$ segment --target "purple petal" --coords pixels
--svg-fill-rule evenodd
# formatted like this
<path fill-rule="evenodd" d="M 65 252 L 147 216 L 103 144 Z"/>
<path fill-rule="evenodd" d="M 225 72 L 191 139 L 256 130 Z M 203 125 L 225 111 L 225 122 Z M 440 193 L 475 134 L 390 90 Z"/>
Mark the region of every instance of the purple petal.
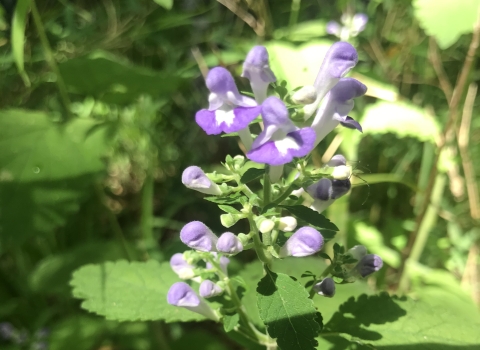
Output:
<path fill-rule="evenodd" d="M 199 221 L 192 221 L 183 227 L 180 233 L 180 237 L 182 242 L 191 248 L 201 251 L 208 252 L 215 251 L 216 247 L 215 246 L 218 238 L 212 232 L 206 225 Z"/>
<path fill-rule="evenodd" d="M 263 121 L 265 125 L 273 125 L 282 126 L 284 125 L 289 126 L 294 125 L 289 118 L 289 114 L 284 102 L 277 97 L 272 96 L 269 97 L 263 102 L 261 112 Z"/>
<path fill-rule="evenodd" d="M 173 271 L 182 279 L 187 279 L 191 278 L 195 276 L 194 270 L 195 266 L 192 265 L 187 262 L 184 258 L 183 254 L 181 253 L 176 253 L 171 257 L 170 261 L 170 265 Z"/>
<path fill-rule="evenodd" d="M 334 35 L 338 37 L 340 33 L 341 29 L 341 27 L 339 23 L 335 21 L 329 21 L 326 26 L 326 32 L 329 34 Z"/>
<path fill-rule="evenodd" d="M 338 81 L 337 85 L 331 89 L 331 99 L 339 104 L 344 104 L 353 99 L 364 95 L 367 91 L 367 87 L 363 84 L 357 80 L 353 78 L 343 78 Z"/>
<path fill-rule="evenodd" d="M 286 242 L 284 246 L 280 249 L 279 256 L 282 257 L 290 256 L 299 257 L 308 256 L 320 251 L 323 245 L 324 241 L 323 237 L 320 232 L 310 227 L 302 227 L 293 234 Z"/>
<path fill-rule="evenodd" d="M 218 251 L 221 252 L 229 254 L 236 254 L 242 251 L 243 251 L 243 246 L 237 236 L 230 232 L 224 232 L 219 238 L 216 245 Z"/>
<path fill-rule="evenodd" d="M 215 111 L 211 111 L 204 109 L 197 112 L 195 118 L 198 125 L 209 135 L 216 135 L 222 133 L 220 132 L 230 133 L 239 131 L 247 127 L 251 121 L 253 121 L 260 113 L 261 109 L 260 105 L 255 107 L 238 107 L 230 110 L 218 109 Z"/>
<path fill-rule="evenodd" d="M 291 162 L 294 157 L 302 157 L 307 155 L 313 148 L 316 135 L 312 128 L 304 128 L 299 130 L 288 133 L 284 138 L 274 141 L 269 141 L 257 148 L 254 148 L 247 153 L 248 158 L 258 163 L 263 163 L 271 165 L 282 165 Z"/>
<path fill-rule="evenodd" d="M 213 297 L 219 295 L 223 293 L 223 289 L 210 280 L 205 280 L 200 284 L 199 293 L 201 297 L 208 298 Z"/>
<path fill-rule="evenodd" d="M 187 283 L 183 282 L 177 282 L 171 286 L 168 292 L 167 297 L 167 302 L 172 305 L 176 306 L 187 307 L 195 307 L 199 306 L 201 301 L 199 297 Z"/>
<path fill-rule="evenodd" d="M 381 269 L 383 265 L 383 262 L 381 258 L 377 255 L 371 254 L 366 254 L 360 261 L 355 268 L 362 277 L 365 277 Z"/>
<path fill-rule="evenodd" d="M 335 294 L 335 283 L 333 279 L 328 277 L 324 279 L 320 282 L 314 285 L 313 288 L 317 293 L 318 294 L 327 297 L 333 297 Z"/>
<path fill-rule="evenodd" d="M 307 192 L 312 198 L 317 199 L 324 201 L 326 201 L 330 199 L 332 187 L 332 182 L 333 181 L 328 178 L 322 178 L 316 183 L 311 185 L 307 188 Z"/>
<path fill-rule="evenodd" d="M 356 14 L 355 14 L 352 20 L 353 28 L 357 33 L 362 32 L 365 28 L 368 21 L 368 17 L 366 14 L 362 13 L 358 13 Z"/>
<path fill-rule="evenodd" d="M 222 193 L 218 185 L 212 182 L 205 174 L 202 169 L 196 166 L 190 166 L 185 169 L 182 174 L 182 183 L 188 188 L 196 190 L 200 192 L 214 195 L 218 195 Z"/>
<path fill-rule="evenodd" d="M 351 129 L 355 129 L 363 133 L 363 130 L 360 124 L 352 118 L 349 116 L 345 116 L 340 122 L 341 125 L 347 128 Z"/>
<path fill-rule="evenodd" d="M 342 165 L 346 165 L 346 160 L 344 156 L 340 154 L 336 154 L 338 155 L 334 155 L 327 164 L 329 167 L 333 167 Z"/>
<path fill-rule="evenodd" d="M 334 179 L 333 181 L 332 179 L 332 187 L 330 197 L 332 199 L 337 199 L 348 193 L 351 187 L 351 183 L 349 179 L 341 180 Z"/>
<path fill-rule="evenodd" d="M 257 79 L 267 83 L 275 82 L 276 78 L 269 66 L 269 56 L 267 51 L 264 46 L 254 46 L 248 53 L 243 66 L 243 71 L 241 76 L 247 78 L 252 81 Z"/>

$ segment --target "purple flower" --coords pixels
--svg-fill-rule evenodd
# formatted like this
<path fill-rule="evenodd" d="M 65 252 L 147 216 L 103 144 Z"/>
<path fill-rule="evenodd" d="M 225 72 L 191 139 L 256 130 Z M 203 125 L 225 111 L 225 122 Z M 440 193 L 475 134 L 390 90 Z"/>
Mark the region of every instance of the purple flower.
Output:
<path fill-rule="evenodd" d="M 331 179 L 327 178 L 323 178 L 307 188 L 307 192 L 314 200 L 314 201 L 311 207 L 320 213 L 322 212 L 337 199 L 344 195 L 349 191 L 351 187 L 351 183 L 349 179 L 341 180 Z"/>
<path fill-rule="evenodd" d="M 213 320 L 218 320 L 218 318 L 208 304 L 196 294 L 193 290 L 187 283 L 183 282 L 177 282 L 172 285 L 169 290 L 167 294 L 167 302 L 172 305 L 176 306 L 183 307 L 194 312 L 204 315 L 204 316 Z"/>
<path fill-rule="evenodd" d="M 230 232 L 224 232 L 218 239 L 216 246 L 218 252 L 220 252 L 230 254 L 236 254 L 242 251 L 243 251 L 243 246 L 237 236 Z"/>
<path fill-rule="evenodd" d="M 180 233 L 180 238 L 182 242 L 191 248 L 201 251 L 208 252 L 216 251 L 216 245 L 218 238 L 206 225 L 199 221 L 192 221 L 183 227 Z"/>
<path fill-rule="evenodd" d="M 362 13 L 358 13 L 353 16 L 352 21 L 352 36 L 356 36 L 357 35 L 365 29 L 366 25 L 368 22 L 368 17 L 366 14 Z"/>
<path fill-rule="evenodd" d="M 346 160 L 344 156 L 340 154 L 336 154 L 338 155 L 334 155 L 327 164 L 330 167 L 334 167 L 344 165 L 342 166 L 346 165 Z"/>
<path fill-rule="evenodd" d="M 187 262 L 184 258 L 183 254 L 181 253 L 176 253 L 171 257 L 170 261 L 170 265 L 173 271 L 182 279 L 189 279 L 194 277 L 195 275 L 194 269 L 195 267 Z"/>
<path fill-rule="evenodd" d="M 331 89 L 355 66 L 358 60 L 358 55 L 354 47 L 350 44 L 346 42 L 337 42 L 330 47 L 323 61 L 316 78 L 314 85 L 317 92 L 317 98 L 315 102 L 304 107 L 305 120 L 309 118 L 315 111 L 317 109 L 320 102 Z"/>
<path fill-rule="evenodd" d="M 346 127 L 362 131 L 360 124 L 347 115 L 353 108 L 354 104 L 353 99 L 364 95 L 367 89 L 366 86 L 355 79 L 351 78 L 341 78 L 338 82 L 327 95 L 325 100 L 318 111 L 312 124 L 312 128 L 316 131 L 316 138 L 315 145 L 316 145 L 339 124 Z"/>
<path fill-rule="evenodd" d="M 383 265 L 383 262 L 381 258 L 377 255 L 371 254 L 367 254 L 362 258 L 356 266 L 355 269 L 362 277 L 365 277 L 381 269 Z"/>
<path fill-rule="evenodd" d="M 209 100 L 209 108 L 198 111 L 195 117 L 197 123 L 208 135 L 226 133 L 239 132 L 239 135 L 249 138 L 249 140 L 242 138 L 242 142 L 247 142 L 246 146 L 248 149 L 251 143 L 251 136 L 248 127 L 249 123 L 255 119 L 260 113 L 260 108 L 254 100 L 248 97 L 242 96 L 239 92 L 232 76 L 224 67 L 215 67 L 209 71 L 206 80 L 207 87 L 210 91 Z"/>
<path fill-rule="evenodd" d="M 313 288 L 317 293 L 318 294 L 327 297 L 333 297 L 335 294 L 335 283 L 333 279 L 328 277 L 327 277 L 320 282 L 314 285 Z"/>
<path fill-rule="evenodd" d="M 250 51 L 247 56 L 243 66 L 243 71 L 241 76 L 249 79 L 252 90 L 258 103 L 262 103 L 267 98 L 267 89 L 269 84 L 276 81 L 276 78 L 269 65 L 269 56 L 265 46 L 254 46 Z"/>
<path fill-rule="evenodd" d="M 262 105 L 262 116 L 265 128 L 258 136 L 253 143 L 252 148 L 247 154 L 248 158 L 258 163 L 263 163 L 275 166 L 285 164 L 291 162 L 294 157 L 302 157 L 307 155 L 313 148 L 313 144 L 315 137 L 315 132 L 310 127 L 300 129 L 293 124 L 289 117 L 288 111 L 285 105 L 279 98 L 271 96 L 266 99 Z"/>
<path fill-rule="evenodd" d="M 185 169 L 182 174 L 182 183 L 188 188 L 207 194 L 214 195 L 218 195 L 223 194 L 219 186 L 211 181 L 205 174 L 202 169 L 196 166 L 190 166 Z"/>
<path fill-rule="evenodd" d="M 326 32 L 329 34 L 334 35 L 338 37 L 340 37 L 340 32 L 341 34 L 342 27 L 338 22 L 334 21 L 329 21 L 326 26 Z"/>
<path fill-rule="evenodd" d="M 279 257 L 285 257 L 289 256 L 298 257 L 308 256 L 320 251 L 323 245 L 324 241 L 323 237 L 320 232 L 310 227 L 302 227 L 293 234 L 286 242 L 279 252 Z"/>
<path fill-rule="evenodd" d="M 209 280 L 204 280 L 200 285 L 199 292 L 200 296 L 205 297 L 203 298 L 208 298 L 212 297 L 217 296 L 223 293 L 223 289 L 219 286 L 213 282 Z"/>

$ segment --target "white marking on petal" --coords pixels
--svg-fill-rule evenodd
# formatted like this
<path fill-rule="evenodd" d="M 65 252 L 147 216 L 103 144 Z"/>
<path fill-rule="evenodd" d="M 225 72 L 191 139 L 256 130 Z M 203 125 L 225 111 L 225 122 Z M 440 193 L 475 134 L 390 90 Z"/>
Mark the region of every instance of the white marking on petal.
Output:
<path fill-rule="evenodd" d="M 215 117 L 217 125 L 220 125 L 223 121 L 227 126 L 231 126 L 233 123 L 235 118 L 234 109 L 226 111 L 222 110 L 216 110 L 215 113 Z"/>
<path fill-rule="evenodd" d="M 286 155 L 290 149 L 298 150 L 300 147 L 297 143 L 295 139 L 287 136 L 281 140 L 277 141 L 274 142 L 277 149 L 282 156 Z"/>

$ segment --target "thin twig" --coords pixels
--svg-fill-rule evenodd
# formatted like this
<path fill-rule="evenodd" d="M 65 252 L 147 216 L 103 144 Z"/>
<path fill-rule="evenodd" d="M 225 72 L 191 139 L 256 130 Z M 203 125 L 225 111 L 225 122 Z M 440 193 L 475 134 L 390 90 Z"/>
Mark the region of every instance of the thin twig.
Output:
<path fill-rule="evenodd" d="M 261 37 L 265 37 L 265 26 L 255 19 L 254 16 L 249 13 L 243 8 L 238 5 L 238 4 L 231 0 L 216 0 L 220 3 L 226 7 L 241 19 L 254 30 L 257 35 Z"/>
<path fill-rule="evenodd" d="M 446 75 L 438 48 L 437 44 L 433 37 L 430 37 L 429 43 L 429 47 L 428 56 L 431 63 L 435 71 L 439 81 L 441 89 L 442 89 L 448 101 L 450 102 L 453 94 L 453 90 L 450 81 Z"/>

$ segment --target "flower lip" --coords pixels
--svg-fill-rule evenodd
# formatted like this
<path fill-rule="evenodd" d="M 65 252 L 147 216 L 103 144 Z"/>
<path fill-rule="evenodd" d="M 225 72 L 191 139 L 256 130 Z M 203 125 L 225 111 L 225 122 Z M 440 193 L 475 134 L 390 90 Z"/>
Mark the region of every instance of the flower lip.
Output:
<path fill-rule="evenodd" d="M 172 305 L 176 306 L 187 307 L 196 307 L 200 305 L 201 301 L 197 294 L 193 290 L 187 283 L 183 282 L 177 282 L 171 286 L 168 292 L 167 297 L 167 302 Z"/>
<path fill-rule="evenodd" d="M 269 66 L 269 57 L 268 52 L 264 46 L 254 46 L 248 53 L 243 66 L 243 71 L 241 76 L 249 79 L 250 80 L 254 80 L 258 79 L 266 83 L 276 82 L 276 78 Z"/>
<path fill-rule="evenodd" d="M 218 239 L 213 233 L 206 225 L 199 221 L 192 221 L 183 227 L 180 233 L 180 238 L 183 243 L 192 248 L 201 251 L 208 252 L 217 250 L 215 246 Z"/>
<path fill-rule="evenodd" d="M 364 95 L 367 91 L 367 87 L 364 84 L 353 78 L 343 78 L 338 81 L 338 83 L 331 89 L 330 93 L 333 99 L 337 101 L 345 103 L 345 102 Z"/>
<path fill-rule="evenodd" d="M 324 241 L 323 237 L 320 232 L 310 227 L 306 226 L 301 228 L 294 233 L 286 242 L 279 252 L 279 256 L 282 257 L 290 256 L 297 257 L 302 257 L 311 255 L 321 250 L 323 245 Z"/>

